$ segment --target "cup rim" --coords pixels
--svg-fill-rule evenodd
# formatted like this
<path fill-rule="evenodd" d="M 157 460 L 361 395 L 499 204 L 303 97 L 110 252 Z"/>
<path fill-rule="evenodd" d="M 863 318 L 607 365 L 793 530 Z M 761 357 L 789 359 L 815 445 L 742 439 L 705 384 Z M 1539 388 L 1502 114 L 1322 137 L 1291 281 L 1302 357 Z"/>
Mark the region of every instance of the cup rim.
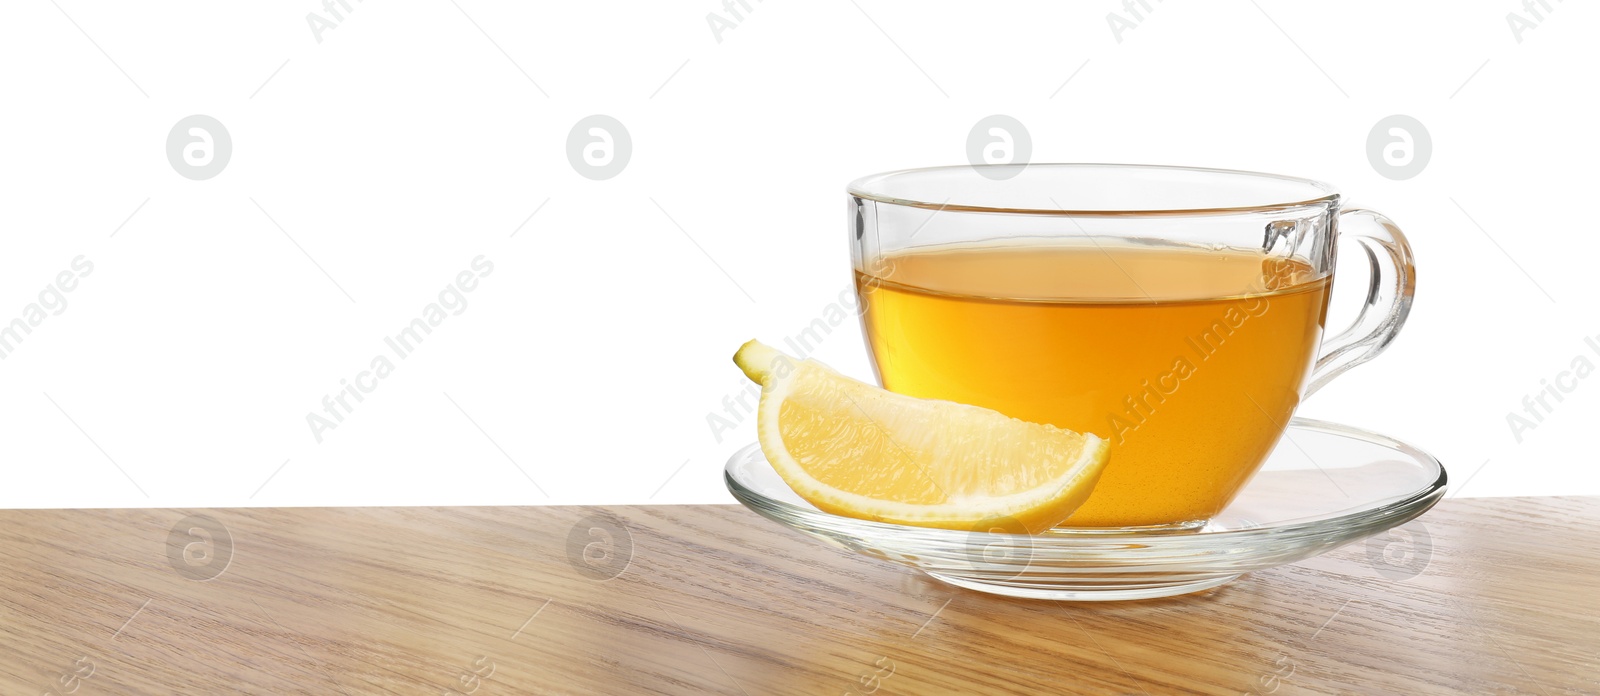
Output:
<path fill-rule="evenodd" d="M 1116 216 L 1205 215 L 1279 211 L 1321 204 L 1337 204 L 1341 197 L 1339 190 L 1331 184 L 1312 179 L 1244 170 L 1172 165 L 1116 163 L 1054 163 L 977 164 L 950 165 L 893 170 L 857 178 L 846 185 L 847 193 L 855 197 L 881 203 L 941 211 L 1067 216 Z M 882 189 L 889 180 L 926 175 L 963 169 L 999 171 L 1014 170 L 1019 174 L 1028 169 L 1063 170 L 1072 169 L 1151 170 L 1159 172 L 1183 172 L 1265 180 L 1302 187 L 1307 195 L 1290 200 L 1238 206 L 1121 208 L 1110 209 L 1011 207 L 965 203 L 950 201 L 937 202 L 890 194 Z M 1008 179 L 1016 174 L 989 177 L 996 180 Z"/>

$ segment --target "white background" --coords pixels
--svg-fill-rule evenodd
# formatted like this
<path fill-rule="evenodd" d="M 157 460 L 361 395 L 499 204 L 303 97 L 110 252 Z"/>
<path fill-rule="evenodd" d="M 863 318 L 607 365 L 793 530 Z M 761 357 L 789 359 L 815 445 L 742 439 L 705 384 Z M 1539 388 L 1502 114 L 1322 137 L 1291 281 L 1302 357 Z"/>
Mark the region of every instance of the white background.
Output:
<path fill-rule="evenodd" d="M 955 8 L 886 0 L 766 1 L 734 16 L 713 0 L 660 3 L 518 3 L 483 0 L 356 0 L 319 43 L 306 22 L 318 3 L 130 3 L 49 0 L 11 4 L 1 30 L 0 323 L 16 318 L 80 254 L 95 268 L 0 366 L 0 507 L 728 502 L 719 473 L 728 454 L 754 438 L 749 420 L 719 442 L 706 419 L 745 384 L 728 356 L 751 336 L 777 344 L 821 315 L 848 285 L 843 185 L 857 176 L 890 169 L 964 162 L 968 129 L 988 114 L 1011 114 L 1030 129 L 1034 161 L 1139 162 L 1241 168 L 1323 179 L 1400 222 L 1415 245 L 1420 274 L 1412 320 L 1389 352 L 1318 393 L 1301 414 L 1378 430 L 1434 451 L 1453 472 L 1454 495 L 1600 494 L 1593 423 L 1600 414 L 1600 378 L 1581 381 L 1537 428 L 1514 437 L 1506 417 L 1581 354 L 1600 365 L 1582 338 L 1600 334 L 1593 199 L 1596 155 L 1594 7 L 1558 2 L 1538 20 L 1510 0 L 1423 3 L 1155 2 L 1136 17 L 1119 2 L 977 3 Z M 495 267 L 452 315 L 319 445 L 305 421 L 480 253 Z M 232 159 L 215 179 L 183 179 L 165 157 L 167 131 L 190 113 L 214 116 L 232 134 Z M 565 155 L 569 129 L 590 113 L 615 116 L 632 135 L 632 156 L 621 175 L 600 182 L 581 177 Z M 1368 130 L 1391 113 L 1417 117 L 1432 135 L 1432 160 L 1417 178 L 1385 179 L 1366 157 Z M 815 355 L 851 375 L 871 376 L 857 325 L 833 332 Z M 1517 39 L 1506 18 L 1513 11 L 1535 26 Z M 714 12 L 733 26 L 717 38 L 706 20 Z"/>

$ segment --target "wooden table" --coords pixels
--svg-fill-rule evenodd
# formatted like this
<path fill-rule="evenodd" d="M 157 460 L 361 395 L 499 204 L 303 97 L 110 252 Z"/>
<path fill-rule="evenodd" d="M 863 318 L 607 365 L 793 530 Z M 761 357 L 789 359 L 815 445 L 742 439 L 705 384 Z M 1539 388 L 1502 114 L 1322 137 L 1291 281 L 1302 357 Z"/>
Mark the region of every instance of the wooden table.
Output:
<path fill-rule="evenodd" d="M 1600 693 L 1600 498 L 1448 500 L 1420 520 L 1428 539 L 1352 544 L 1318 559 L 1251 575 L 1208 593 L 1144 602 L 1080 604 L 1007 599 L 951 588 L 904 568 L 826 547 L 733 506 L 0 511 L 0 693 L 324 694 L 718 693 L 722 694 L 1107 693 Z M 1398 543 L 1413 555 L 1382 560 Z"/>

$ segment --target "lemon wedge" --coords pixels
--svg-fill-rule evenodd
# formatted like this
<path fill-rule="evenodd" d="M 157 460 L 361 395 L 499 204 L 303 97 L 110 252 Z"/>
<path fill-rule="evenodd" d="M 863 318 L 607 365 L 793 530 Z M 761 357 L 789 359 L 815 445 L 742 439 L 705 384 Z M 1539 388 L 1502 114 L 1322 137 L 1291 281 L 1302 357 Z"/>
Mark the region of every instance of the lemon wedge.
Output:
<path fill-rule="evenodd" d="M 778 474 L 798 495 L 825 512 L 897 524 L 969 530 L 1039 533 L 1066 519 L 1088 498 L 1108 459 L 1109 444 L 1097 436 L 1019 420 L 982 407 L 896 394 L 846 377 L 815 361 L 797 359 L 752 340 L 740 347 L 733 360 L 749 378 L 762 385 L 757 420 L 761 449 Z"/>

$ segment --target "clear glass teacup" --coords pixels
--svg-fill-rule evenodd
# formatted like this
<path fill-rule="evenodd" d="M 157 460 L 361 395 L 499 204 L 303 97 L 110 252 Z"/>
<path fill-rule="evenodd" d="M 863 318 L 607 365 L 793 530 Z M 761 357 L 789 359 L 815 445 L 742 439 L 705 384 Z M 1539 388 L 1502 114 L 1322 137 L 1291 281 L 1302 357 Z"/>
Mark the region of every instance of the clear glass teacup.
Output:
<path fill-rule="evenodd" d="M 1111 442 L 1111 460 L 1089 500 L 1063 525 L 1078 527 L 1194 527 L 1223 509 L 1270 454 L 1301 400 L 1344 371 L 1375 356 L 1393 340 L 1410 310 L 1415 278 L 1411 250 L 1399 229 L 1380 213 L 1344 208 L 1335 188 L 1317 181 L 1249 172 L 1141 165 L 1017 164 L 944 167 L 893 172 L 861 178 L 848 186 L 852 256 L 865 330 L 880 383 L 894 392 L 984 406 L 1017 418 L 1095 434 Z M 1361 243 L 1372 268 L 1362 311 L 1350 329 L 1325 337 L 1324 327 L 1340 237 Z"/>

